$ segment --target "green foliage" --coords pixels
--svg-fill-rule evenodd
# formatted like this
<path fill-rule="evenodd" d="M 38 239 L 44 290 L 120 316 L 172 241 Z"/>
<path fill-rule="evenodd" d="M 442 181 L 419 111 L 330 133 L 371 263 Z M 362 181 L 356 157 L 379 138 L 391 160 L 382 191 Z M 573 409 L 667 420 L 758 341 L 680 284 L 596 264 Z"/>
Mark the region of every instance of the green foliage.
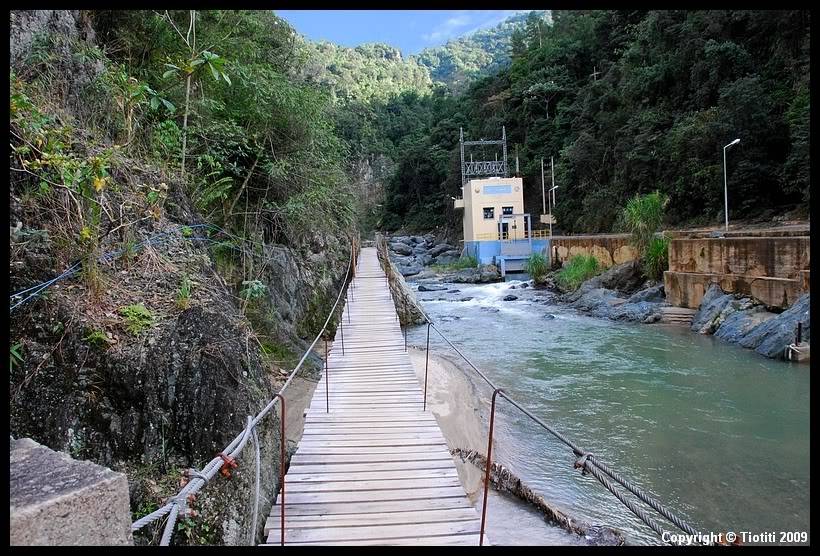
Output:
<path fill-rule="evenodd" d="M 448 264 L 433 265 L 436 270 L 458 270 L 470 268 L 478 268 L 478 261 L 474 255 L 463 255 L 458 260 Z"/>
<path fill-rule="evenodd" d="M 175 301 L 178 308 L 183 309 L 187 309 L 190 305 L 190 299 L 192 287 L 192 282 L 187 274 L 183 276 L 183 277 L 177 290 L 177 293 Z"/>
<path fill-rule="evenodd" d="M 643 195 L 637 195 L 628 201 L 623 210 L 623 221 L 631 236 L 631 241 L 637 252 L 639 257 L 643 258 L 653 238 L 659 229 L 663 221 L 665 207 L 669 198 L 657 191 Z"/>
<path fill-rule="evenodd" d="M 537 283 L 541 283 L 544 279 L 550 270 L 547 259 L 541 252 L 533 252 L 527 260 L 526 269 L 527 274 Z"/>
<path fill-rule="evenodd" d="M 585 281 L 599 274 L 603 269 L 594 255 L 575 255 L 567 262 L 564 265 L 557 274 L 556 280 L 560 286 L 566 290 L 571 291 L 575 290 Z"/>
<path fill-rule="evenodd" d="M 108 346 L 108 339 L 105 333 L 105 331 L 96 329 L 90 329 L 88 333 L 83 339 L 84 340 L 94 347 L 103 347 L 103 348 Z"/>
<path fill-rule="evenodd" d="M 663 272 L 668 269 L 668 248 L 670 239 L 663 235 L 652 237 L 650 241 L 643 259 L 644 265 L 644 272 L 648 278 L 659 280 L 663 278 Z"/>
<path fill-rule="evenodd" d="M 16 366 L 20 366 L 24 361 L 22 354 L 22 342 L 18 342 L 10 346 L 10 365 L 9 369 L 12 370 Z"/>
<path fill-rule="evenodd" d="M 267 286 L 262 282 L 258 280 L 242 281 L 243 287 L 240 292 L 240 297 L 246 300 L 263 298 L 267 293 Z"/>
<path fill-rule="evenodd" d="M 119 313 L 125 318 L 125 329 L 130 333 L 138 337 L 142 332 L 146 330 L 153 324 L 155 317 L 142 303 L 125 306 L 119 309 Z"/>

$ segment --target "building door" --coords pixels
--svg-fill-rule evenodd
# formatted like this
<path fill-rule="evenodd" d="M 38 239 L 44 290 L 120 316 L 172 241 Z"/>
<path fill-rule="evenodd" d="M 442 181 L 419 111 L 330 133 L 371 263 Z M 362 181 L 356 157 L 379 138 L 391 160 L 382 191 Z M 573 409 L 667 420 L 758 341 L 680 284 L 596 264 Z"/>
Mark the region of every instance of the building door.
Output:
<path fill-rule="evenodd" d="M 499 239 L 504 240 L 510 239 L 509 238 L 509 226 L 507 222 L 502 222 L 500 226 L 501 232 Z"/>
<path fill-rule="evenodd" d="M 524 225 L 523 236 L 525 239 L 530 238 L 531 232 L 531 230 L 529 222 L 529 215 L 524 215 L 523 220 L 524 218 Z"/>

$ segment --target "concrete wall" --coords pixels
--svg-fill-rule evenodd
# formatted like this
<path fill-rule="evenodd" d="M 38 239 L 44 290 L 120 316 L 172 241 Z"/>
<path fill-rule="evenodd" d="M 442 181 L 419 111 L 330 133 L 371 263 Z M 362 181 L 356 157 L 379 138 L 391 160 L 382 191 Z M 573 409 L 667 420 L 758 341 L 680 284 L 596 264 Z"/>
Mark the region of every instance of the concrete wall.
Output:
<path fill-rule="evenodd" d="M 594 255 L 601 265 L 608 267 L 636 259 L 636 253 L 630 242 L 630 236 L 626 234 L 611 234 L 609 235 L 559 236 L 552 237 L 550 252 L 550 257 L 554 256 L 557 248 L 558 261 L 563 262 L 577 255 Z"/>
<path fill-rule="evenodd" d="M 494 264 L 496 259 L 501 256 L 502 243 L 499 241 L 487 240 L 485 241 L 465 241 L 464 244 L 463 254 L 475 256 L 480 264 Z M 550 240 L 540 238 L 532 240 L 532 252 L 541 253 L 548 257 L 550 252 L 549 248 Z M 524 244 L 528 244 L 528 240 L 519 240 L 518 243 Z"/>
<path fill-rule="evenodd" d="M 711 283 L 718 283 L 723 291 L 751 296 L 767 306 L 774 308 L 788 308 L 803 293 L 809 290 L 810 237 L 728 237 L 713 238 L 672 239 L 669 249 L 669 270 L 663 274 L 667 300 L 671 305 L 697 309 L 705 292 Z"/>
<path fill-rule="evenodd" d="M 800 270 L 809 269 L 810 241 L 809 237 L 743 237 L 745 238 L 675 239 L 670 242 L 669 255 L 669 270 L 673 272 L 734 274 L 753 277 L 765 276 L 794 279 L 798 278 Z"/>
<path fill-rule="evenodd" d="M 87 461 L 74 460 L 65 453 L 54 451 L 28 438 L 10 441 L 10 545 L 60 546 L 65 545 L 132 545 L 131 522 L 128 483 L 125 475 Z"/>

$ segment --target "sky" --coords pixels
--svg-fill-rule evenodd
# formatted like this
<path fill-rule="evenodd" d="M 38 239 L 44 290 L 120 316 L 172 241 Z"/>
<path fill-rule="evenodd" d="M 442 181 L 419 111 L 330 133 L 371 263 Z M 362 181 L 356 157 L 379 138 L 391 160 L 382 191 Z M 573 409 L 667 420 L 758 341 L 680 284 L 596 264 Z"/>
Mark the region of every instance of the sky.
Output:
<path fill-rule="evenodd" d="M 400 49 L 403 55 L 417 54 L 425 48 L 442 45 L 448 41 L 476 30 L 495 26 L 508 17 L 523 10 L 276 10 L 276 14 L 289 22 L 297 32 L 314 41 L 327 40 L 344 46 L 353 47 L 370 42 L 380 42 L 389 44 Z"/>

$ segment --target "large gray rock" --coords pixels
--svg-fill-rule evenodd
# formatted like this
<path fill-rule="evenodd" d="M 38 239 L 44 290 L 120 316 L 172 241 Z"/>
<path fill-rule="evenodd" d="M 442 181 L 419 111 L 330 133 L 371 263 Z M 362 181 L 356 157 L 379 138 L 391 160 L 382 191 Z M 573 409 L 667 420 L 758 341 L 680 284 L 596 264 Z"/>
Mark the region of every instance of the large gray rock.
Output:
<path fill-rule="evenodd" d="M 425 243 L 425 239 L 423 237 L 419 236 L 411 236 L 411 238 L 412 242 L 418 245 L 419 244 L 423 244 Z"/>
<path fill-rule="evenodd" d="M 461 258 L 460 252 L 456 251 L 448 251 L 432 259 L 432 263 L 435 264 L 443 265 L 455 263 L 457 261 Z"/>
<path fill-rule="evenodd" d="M 423 292 L 442 291 L 447 290 L 447 287 L 442 285 L 428 284 L 421 284 L 418 288 L 418 292 Z"/>
<path fill-rule="evenodd" d="M 433 262 L 433 259 L 429 254 L 425 253 L 421 253 L 423 254 L 419 254 L 415 255 L 415 260 L 420 264 L 423 266 L 427 266 Z"/>
<path fill-rule="evenodd" d="M 460 251 L 456 249 L 456 247 L 446 243 L 441 243 L 431 248 L 429 252 L 432 257 L 436 257 L 445 252 L 450 251 L 457 250 L 460 255 Z"/>
<path fill-rule="evenodd" d="M 414 249 L 405 243 L 399 242 L 393 242 L 389 244 L 390 250 L 401 255 L 407 256 L 412 254 Z"/>
<path fill-rule="evenodd" d="M 10 441 L 10 544 L 48 546 L 73 545 L 133 545 L 127 476 L 88 461 L 75 460 L 65 453 L 54 451 L 28 438 Z"/>
<path fill-rule="evenodd" d="M 730 315 L 738 311 L 746 311 L 757 304 L 749 298 L 741 297 L 724 293 L 717 284 L 712 284 L 704 295 L 700 306 L 693 318 L 691 329 L 701 334 L 713 334 Z"/>
<path fill-rule="evenodd" d="M 416 262 L 405 264 L 397 264 L 396 267 L 399 273 L 403 276 L 411 276 L 419 274 L 423 269 L 422 265 Z"/>
<path fill-rule="evenodd" d="M 802 322 L 802 341 L 810 342 L 810 294 L 805 294 L 787 310 L 773 318 L 768 319 L 754 328 L 738 342 L 741 346 L 753 349 L 764 356 L 772 358 L 782 358 L 786 347 L 794 341 L 795 333 L 798 322 Z"/>
<path fill-rule="evenodd" d="M 635 293 L 627 299 L 627 303 L 636 303 L 644 301 L 649 302 L 665 302 L 665 292 L 663 284 L 659 284 L 639 291 Z"/>
<path fill-rule="evenodd" d="M 583 283 L 576 291 L 569 293 L 564 300 L 572 303 L 588 292 L 595 289 L 602 288 L 613 290 L 625 295 L 630 295 L 637 291 L 644 283 L 644 277 L 639 265 L 632 262 L 628 262 L 618 265 L 612 266 L 601 274 L 591 278 Z"/>
<path fill-rule="evenodd" d="M 423 244 L 418 244 L 412 248 L 412 252 L 414 255 L 423 254 L 427 254 L 428 252 L 428 248 Z"/>
<path fill-rule="evenodd" d="M 456 283 L 488 283 L 500 281 L 501 277 L 499 269 L 494 265 L 483 265 L 478 268 L 473 268 L 463 269 L 455 273 L 449 280 Z"/>

